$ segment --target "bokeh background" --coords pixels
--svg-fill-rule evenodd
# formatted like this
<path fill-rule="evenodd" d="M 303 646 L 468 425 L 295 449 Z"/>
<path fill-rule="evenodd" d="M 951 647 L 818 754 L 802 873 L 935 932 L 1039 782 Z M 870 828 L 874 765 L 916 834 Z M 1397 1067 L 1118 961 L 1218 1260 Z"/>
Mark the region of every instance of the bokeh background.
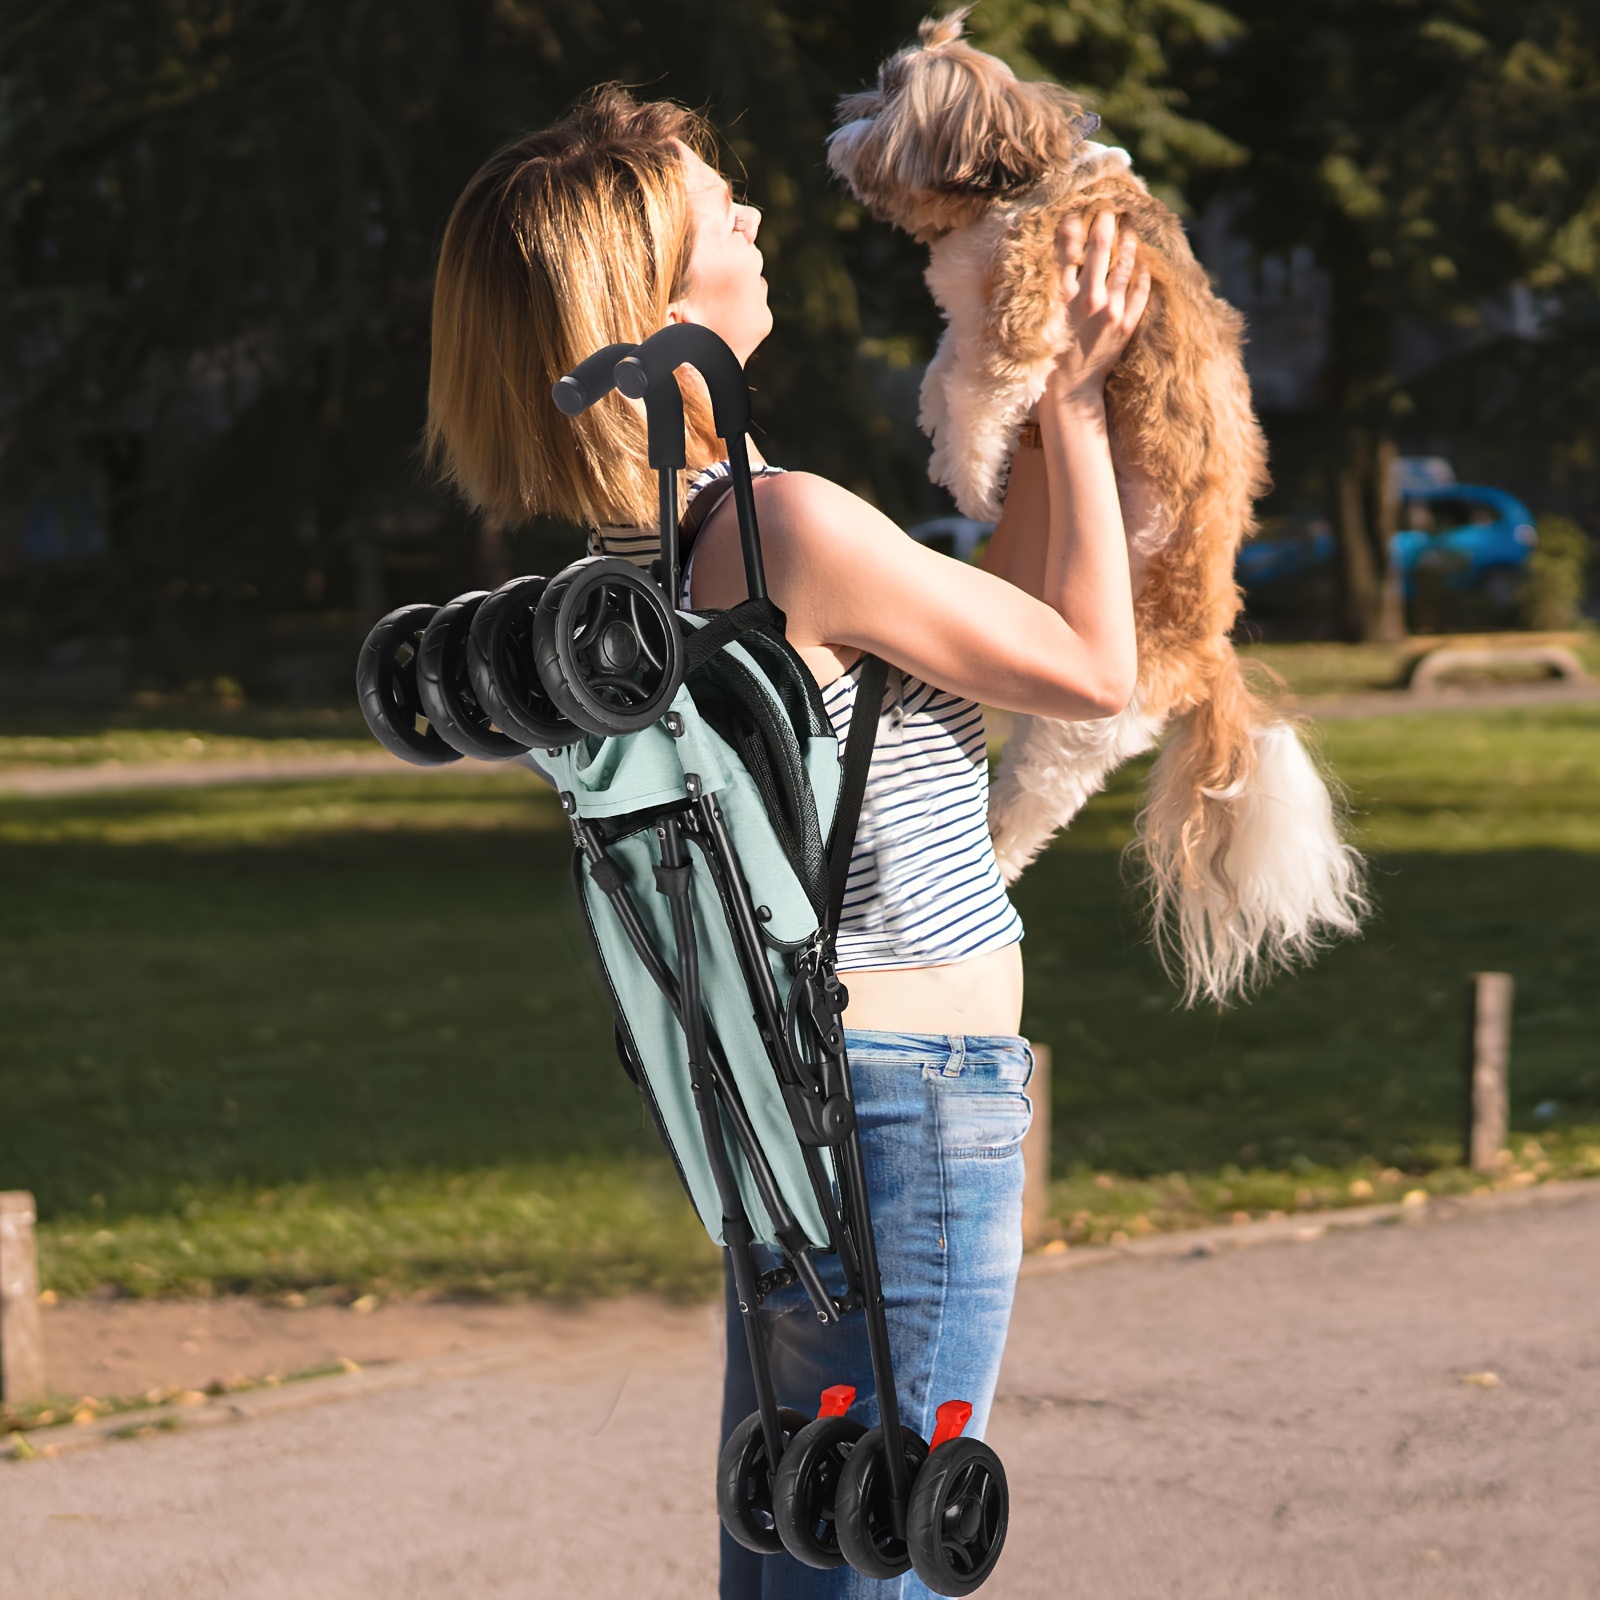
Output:
<path fill-rule="evenodd" d="M 384 610 L 564 565 L 582 546 L 568 526 L 481 527 L 420 466 L 432 273 L 444 218 L 470 172 L 497 145 L 607 79 L 706 110 L 740 191 L 759 207 L 777 328 L 752 365 L 760 445 L 774 460 L 834 476 L 908 525 L 950 509 L 927 481 L 915 397 L 939 330 L 914 245 L 860 213 L 824 168 L 833 105 L 912 35 L 923 7 L 892 0 L 75 0 L 13 0 L 0 23 L 0 1051 L 0 1185 L 38 1193 L 51 1292 L 331 1295 L 705 1287 L 714 1266 L 622 1078 L 570 895 L 560 812 L 529 776 L 466 764 L 444 776 L 335 770 L 371 744 L 352 705 L 355 649 Z M 1331 536 L 1333 560 L 1289 605 L 1251 616 L 1240 636 L 1307 701 L 1363 695 L 1320 735 L 1374 864 L 1379 913 L 1368 936 L 1227 1015 L 1178 1011 L 1121 868 L 1140 772 L 1127 772 L 1019 885 L 1031 979 L 1025 1030 L 1056 1049 L 1055 1228 L 1067 1240 L 1478 1183 L 1458 1162 L 1461 983 L 1486 966 L 1518 977 L 1512 1148 L 1503 1182 L 1600 1170 L 1599 716 L 1585 701 L 1498 711 L 1481 698 L 1424 718 L 1388 714 L 1420 629 L 1553 628 L 1594 669 L 1590 548 L 1600 517 L 1600 8 L 1585 0 L 983 0 L 968 24 L 978 44 L 1073 87 L 1187 222 L 1199 257 L 1250 324 L 1249 365 L 1274 464 L 1264 537 Z M 1499 609 L 1396 610 L 1385 564 L 1401 511 L 1392 462 L 1421 455 L 1515 496 L 1538 522 L 1540 546 Z"/>
<path fill-rule="evenodd" d="M 704 108 L 724 136 L 727 169 L 761 208 L 777 330 L 753 366 L 761 441 L 778 460 L 829 472 L 904 521 L 942 508 L 925 478 L 914 396 L 937 333 L 916 246 L 864 215 L 827 175 L 822 151 L 834 104 L 912 34 L 920 4 L 755 0 L 408 0 L 297 5 L 280 0 L 85 0 L 70 7 L 14 4 L 5 23 L 0 236 L 0 573 L 0 666 L 13 680 L 44 667 L 120 690 L 168 690 L 227 677 L 251 696 L 321 693 L 347 675 L 350 639 L 389 604 L 444 596 L 527 567 L 541 529 L 479 529 L 418 467 L 435 246 L 452 201 L 485 153 L 605 79 Z M 1199 0 L 987 0 L 971 17 L 972 36 L 1029 75 L 1053 75 L 1079 90 L 1150 183 L 1184 211 L 1217 285 L 1250 316 L 1255 393 L 1272 435 L 1277 488 L 1267 518 L 1318 509 L 1338 527 L 1345 580 L 1321 619 L 1360 637 L 1374 630 L 1383 555 L 1381 454 L 1450 454 L 1463 478 L 1502 485 L 1541 512 L 1597 517 L 1600 230 L 1600 20 L 1571 0 L 1210 5 Z"/>

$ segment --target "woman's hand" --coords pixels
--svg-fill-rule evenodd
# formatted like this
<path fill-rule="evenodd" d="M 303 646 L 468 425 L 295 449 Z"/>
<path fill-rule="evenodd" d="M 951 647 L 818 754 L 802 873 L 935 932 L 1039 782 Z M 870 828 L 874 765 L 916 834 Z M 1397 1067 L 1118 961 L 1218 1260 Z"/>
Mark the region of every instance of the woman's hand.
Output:
<path fill-rule="evenodd" d="M 1105 378 L 1123 352 L 1148 302 L 1151 282 L 1149 268 L 1136 269 L 1138 239 L 1130 228 L 1119 229 L 1115 214 L 1101 210 L 1086 229 L 1082 215 L 1068 218 L 1058 231 L 1056 244 L 1070 337 L 1050 377 L 1047 391 L 1057 398 L 1100 398 Z"/>

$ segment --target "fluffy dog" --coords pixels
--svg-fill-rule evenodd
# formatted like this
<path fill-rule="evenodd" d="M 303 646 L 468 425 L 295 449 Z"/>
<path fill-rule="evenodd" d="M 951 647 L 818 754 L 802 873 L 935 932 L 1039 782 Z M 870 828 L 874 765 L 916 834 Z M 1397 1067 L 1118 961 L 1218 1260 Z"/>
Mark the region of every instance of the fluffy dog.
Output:
<path fill-rule="evenodd" d="M 1041 395 L 1067 330 L 1055 241 L 1063 220 L 1111 208 L 1136 233 L 1153 288 L 1141 323 L 1105 385 L 1113 454 L 1134 579 L 1140 673 L 1132 703 L 1116 718 L 1068 723 L 1020 716 L 991 791 L 990 825 L 1004 881 L 1011 882 L 1122 762 L 1151 748 L 1170 722 L 1138 826 L 1160 950 L 1177 956 L 1187 998 L 1230 999 L 1273 968 L 1308 956 L 1332 933 L 1354 933 L 1365 908 L 1359 858 L 1341 837 L 1329 791 L 1292 728 L 1250 693 L 1228 636 L 1240 604 L 1232 571 L 1237 547 L 1253 527 L 1252 501 L 1267 488 L 1264 441 L 1253 413 L 1241 355 L 1242 318 L 1214 296 L 1175 215 L 1132 173 L 1126 153 L 1088 141 L 1097 124 L 1056 85 L 1020 82 L 1006 65 L 963 40 L 964 11 L 922 24 L 917 42 L 882 65 L 876 88 L 842 99 L 829 163 L 866 207 L 932 247 L 926 281 L 948 324 L 923 384 L 921 424 L 934 441 L 930 471 L 971 518 L 996 520 L 1020 425 Z"/>

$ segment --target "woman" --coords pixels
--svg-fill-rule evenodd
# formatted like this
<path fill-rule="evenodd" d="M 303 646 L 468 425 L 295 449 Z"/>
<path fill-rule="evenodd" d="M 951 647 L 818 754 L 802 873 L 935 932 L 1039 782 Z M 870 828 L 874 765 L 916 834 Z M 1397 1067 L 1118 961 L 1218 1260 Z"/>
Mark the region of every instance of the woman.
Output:
<path fill-rule="evenodd" d="M 1020 1036 L 1022 927 L 1002 888 L 985 827 L 987 771 L 980 704 L 1056 718 L 1109 717 L 1127 703 L 1137 668 L 1128 559 L 1107 439 L 1102 384 L 1145 307 L 1149 279 L 1134 274 L 1134 244 L 1106 213 L 1060 241 L 1070 336 L 1037 411 L 1037 433 L 1015 456 L 1004 514 L 979 568 L 924 549 L 862 500 L 817 475 L 763 469 L 755 487 L 769 591 L 842 736 L 848 738 L 859 664 L 870 651 L 896 668 L 880 721 L 839 936 L 839 968 L 850 993 L 847 1031 L 904 1422 L 928 1438 L 940 1400 L 963 1397 L 975 1406 L 968 1432 L 982 1433 L 992 1401 L 1020 1257 L 1021 1159 L 1031 1058 Z M 470 182 L 445 231 L 436 291 L 429 441 L 435 460 L 485 515 L 509 523 L 545 512 L 590 525 L 592 546 L 650 559 L 656 493 L 639 412 L 615 396 L 571 423 L 548 398 L 553 380 L 595 349 L 683 319 L 713 328 L 746 362 L 771 329 L 755 208 L 740 204 L 709 162 L 710 132 L 688 112 L 600 90 L 558 126 L 503 149 Z M 764 1301 L 779 1402 L 813 1415 L 822 1387 L 854 1383 L 862 1421 L 877 1420 L 862 1318 L 821 1329 L 797 1285 Z M 697 525 L 683 596 L 697 608 L 731 607 L 746 595 L 735 516 L 726 500 L 696 521 L 695 498 L 719 477 L 705 398 L 690 393 L 691 518 Z M 884 1584 L 745 1551 L 723 1535 L 723 1598 L 926 1595 L 913 1575 Z M 755 1407 L 732 1296 L 723 1437 Z"/>

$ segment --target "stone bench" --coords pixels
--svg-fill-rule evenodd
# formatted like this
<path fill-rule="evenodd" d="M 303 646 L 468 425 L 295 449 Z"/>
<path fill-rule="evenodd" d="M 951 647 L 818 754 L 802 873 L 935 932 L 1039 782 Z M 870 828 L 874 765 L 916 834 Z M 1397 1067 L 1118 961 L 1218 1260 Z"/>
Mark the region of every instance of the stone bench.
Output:
<path fill-rule="evenodd" d="M 1562 645 L 1550 643 L 1486 646 L 1439 646 L 1424 652 L 1412 665 L 1406 685 L 1413 693 L 1425 693 L 1438 689 L 1445 678 L 1457 672 L 1487 670 L 1508 665 L 1541 667 L 1551 676 L 1574 681 L 1584 681 L 1588 675 L 1581 660 L 1572 650 Z"/>

